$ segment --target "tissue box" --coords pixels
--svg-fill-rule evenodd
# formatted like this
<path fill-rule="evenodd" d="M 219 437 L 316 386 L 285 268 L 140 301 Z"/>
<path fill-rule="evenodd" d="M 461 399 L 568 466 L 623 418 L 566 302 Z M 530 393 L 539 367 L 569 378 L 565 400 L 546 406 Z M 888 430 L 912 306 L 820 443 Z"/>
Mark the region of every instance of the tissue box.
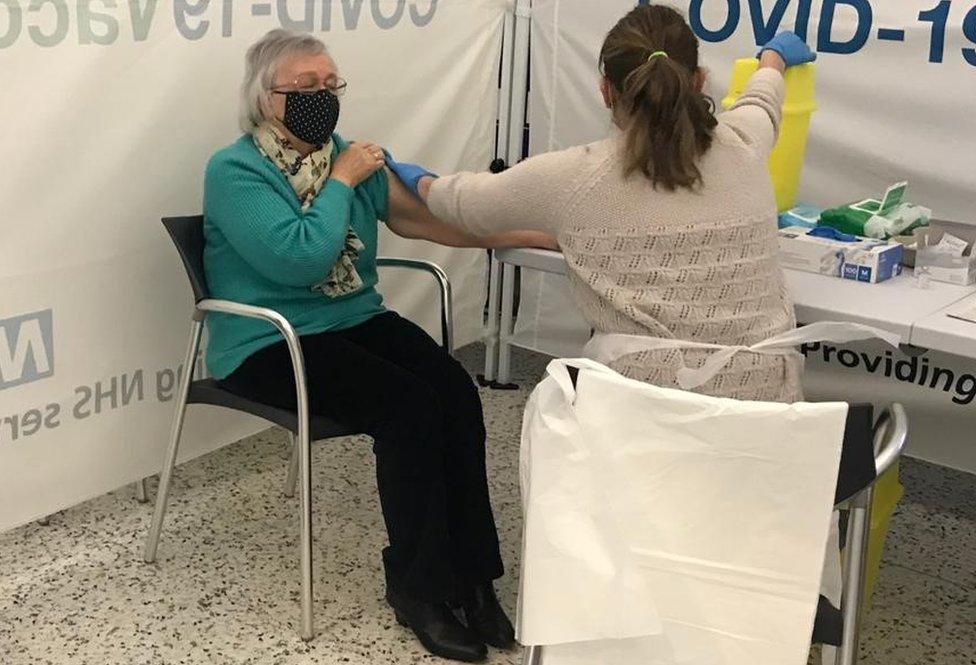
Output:
<path fill-rule="evenodd" d="M 853 243 L 807 235 L 810 230 L 800 227 L 790 227 L 779 231 L 780 262 L 783 267 L 864 282 L 875 283 L 884 281 L 901 273 L 903 246 L 899 243 L 867 239 L 859 239 Z"/>
<path fill-rule="evenodd" d="M 976 245 L 976 228 L 969 226 L 935 221 L 930 227 L 916 230 L 915 235 L 917 242 L 915 265 L 916 273 L 926 274 L 933 280 L 961 285 L 970 285 L 976 282 L 976 256 L 974 256 L 974 245 Z M 946 232 L 969 243 L 962 256 L 956 256 L 938 251 L 934 249 Z"/>

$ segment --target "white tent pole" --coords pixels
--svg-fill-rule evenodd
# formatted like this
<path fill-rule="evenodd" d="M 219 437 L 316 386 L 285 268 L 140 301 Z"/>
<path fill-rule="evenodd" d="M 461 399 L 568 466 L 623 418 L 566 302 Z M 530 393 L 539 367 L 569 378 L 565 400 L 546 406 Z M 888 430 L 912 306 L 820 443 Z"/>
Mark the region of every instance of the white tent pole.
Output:
<path fill-rule="evenodd" d="M 517 0 L 512 0 L 512 10 L 505 13 L 503 28 L 503 33 L 500 86 L 498 108 L 498 135 L 496 145 L 496 157 L 508 164 L 508 143 L 512 96 L 512 79 L 513 41 L 515 29 L 515 15 L 514 11 Z"/>
<path fill-rule="evenodd" d="M 512 11 L 507 12 L 504 21 L 498 118 L 498 137 L 496 145 L 496 158 L 502 160 L 505 166 L 512 166 L 521 159 L 528 87 L 530 13 L 530 0 L 512 0 Z M 491 261 L 486 338 L 486 349 L 484 374 L 480 377 L 483 385 L 493 385 L 498 369 L 498 355 L 501 318 L 506 316 L 501 310 L 505 305 L 501 302 L 502 280 L 500 265 L 492 256 Z M 511 311 L 506 318 L 511 319 Z"/>
<path fill-rule="evenodd" d="M 513 51 L 511 109 L 509 124 L 508 155 L 508 165 L 512 166 L 521 160 L 526 116 L 526 104 L 528 88 L 529 58 L 529 38 L 531 23 L 531 9 L 530 0 L 517 0 L 515 7 L 515 23 Z"/>
<path fill-rule="evenodd" d="M 500 86 L 498 108 L 498 130 L 495 155 L 506 167 L 521 156 L 521 143 L 514 153 L 510 148 L 513 125 L 521 131 L 524 118 L 524 107 L 527 79 L 525 74 L 515 80 L 520 84 L 513 87 L 513 61 L 522 59 L 521 71 L 527 72 L 528 49 L 528 25 L 523 26 L 524 40 L 516 41 L 517 14 L 524 13 L 523 0 L 511 0 L 510 9 L 504 16 Z M 485 339 L 486 348 L 484 373 L 480 378 L 483 385 L 491 385 L 496 379 L 500 327 L 501 275 L 500 265 L 491 255 L 490 264 L 486 334 Z M 513 102 L 515 98 L 522 99 L 520 116 L 513 115 Z M 519 48 L 524 49 L 524 53 L 518 53 Z"/>

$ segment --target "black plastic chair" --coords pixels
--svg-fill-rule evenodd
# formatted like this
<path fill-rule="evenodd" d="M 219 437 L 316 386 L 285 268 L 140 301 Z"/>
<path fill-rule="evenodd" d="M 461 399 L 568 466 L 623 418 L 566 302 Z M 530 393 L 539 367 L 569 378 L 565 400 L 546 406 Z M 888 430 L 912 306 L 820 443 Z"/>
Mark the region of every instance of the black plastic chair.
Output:
<path fill-rule="evenodd" d="M 833 608 L 824 596 L 820 597 L 814 629 L 813 642 L 837 646 L 835 665 L 854 665 L 857 661 L 864 590 L 864 580 L 874 488 L 876 481 L 896 464 L 902 453 L 908 437 L 908 418 L 902 405 L 895 403 L 882 412 L 876 424 L 873 417 L 873 407 L 869 404 L 852 404 L 848 411 L 834 503 L 846 518 L 843 528 L 843 590 L 840 610 Z M 541 665 L 543 650 L 542 646 L 528 646 L 523 653 L 522 665 Z"/>
<path fill-rule="evenodd" d="M 302 576 L 302 636 L 306 641 L 314 638 L 312 575 L 311 496 L 310 443 L 314 441 L 358 434 L 357 430 L 334 420 L 309 414 L 306 378 L 300 340 L 296 332 L 284 316 L 274 310 L 211 298 L 206 282 L 203 259 L 204 245 L 203 216 L 170 217 L 162 220 L 181 257 L 195 297 L 190 338 L 183 367 L 170 443 L 162 467 L 154 514 L 144 552 L 145 562 L 155 562 L 170 486 L 170 482 L 178 451 L 186 407 L 189 403 L 223 407 L 257 416 L 287 429 L 292 435 L 292 455 L 285 487 L 286 496 L 293 496 L 296 480 L 300 478 L 301 516 L 300 561 Z M 297 401 L 295 410 L 284 410 L 249 400 L 223 389 L 212 379 L 194 380 L 193 374 L 206 315 L 215 312 L 263 320 L 275 326 L 288 345 L 294 371 Z M 442 342 L 446 351 L 453 352 L 453 331 L 451 285 L 444 271 L 434 263 L 405 258 L 377 258 L 378 266 L 424 271 L 436 280 L 440 293 Z"/>

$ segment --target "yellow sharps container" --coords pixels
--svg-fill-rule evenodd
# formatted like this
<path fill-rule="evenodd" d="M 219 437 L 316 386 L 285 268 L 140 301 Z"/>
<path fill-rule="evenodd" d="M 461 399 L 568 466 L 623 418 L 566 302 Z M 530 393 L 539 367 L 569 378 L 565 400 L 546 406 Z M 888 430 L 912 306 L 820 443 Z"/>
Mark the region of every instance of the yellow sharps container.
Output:
<path fill-rule="evenodd" d="M 889 524 L 894 510 L 904 494 L 904 488 L 900 481 L 899 465 L 897 464 L 878 479 L 875 486 L 869 530 L 867 556 L 865 570 L 865 588 L 862 609 L 866 611 L 869 607 L 881 566 L 884 546 L 889 529 Z"/>
<path fill-rule="evenodd" d="M 779 139 L 769 158 L 769 169 L 774 188 L 779 211 L 783 212 L 795 206 L 802 169 L 811 115 L 816 110 L 815 91 L 815 67 L 812 63 L 788 68 L 785 73 L 786 95 Z M 736 60 L 729 92 L 722 104 L 727 110 L 743 92 L 750 77 L 758 68 L 758 59 L 751 58 Z"/>

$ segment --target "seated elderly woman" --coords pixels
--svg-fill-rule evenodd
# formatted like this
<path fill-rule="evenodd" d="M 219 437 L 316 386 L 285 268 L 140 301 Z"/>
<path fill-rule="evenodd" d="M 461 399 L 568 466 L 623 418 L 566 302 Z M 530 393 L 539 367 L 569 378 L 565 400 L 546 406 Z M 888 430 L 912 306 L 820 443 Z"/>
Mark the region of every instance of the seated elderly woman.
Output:
<path fill-rule="evenodd" d="M 486 643 L 506 649 L 514 644 L 514 631 L 497 600 L 491 582 L 504 574 L 486 479 L 484 420 L 479 395 L 466 371 L 421 329 L 384 307 L 376 289 L 378 219 L 399 235 L 455 246 L 499 247 L 546 243 L 544 235 L 518 232 L 478 239 L 443 224 L 385 168 L 382 148 L 370 142 L 347 142 L 334 132 L 345 84 L 322 42 L 309 35 L 275 30 L 249 48 L 242 92 L 242 125 L 245 135 L 213 156 L 205 172 L 205 274 L 214 296 L 279 310 L 301 336 L 308 381 L 310 411 L 354 426 L 374 437 L 379 494 L 390 543 L 383 553 L 388 600 L 399 622 L 410 627 L 430 652 L 446 657 L 473 662 L 486 657 Z M 294 408 L 296 396 L 288 350 L 274 328 L 262 322 L 215 314 L 210 319 L 207 359 L 210 371 L 229 391 L 282 408 Z M 462 606 L 467 626 L 450 610 L 452 601 Z"/>

